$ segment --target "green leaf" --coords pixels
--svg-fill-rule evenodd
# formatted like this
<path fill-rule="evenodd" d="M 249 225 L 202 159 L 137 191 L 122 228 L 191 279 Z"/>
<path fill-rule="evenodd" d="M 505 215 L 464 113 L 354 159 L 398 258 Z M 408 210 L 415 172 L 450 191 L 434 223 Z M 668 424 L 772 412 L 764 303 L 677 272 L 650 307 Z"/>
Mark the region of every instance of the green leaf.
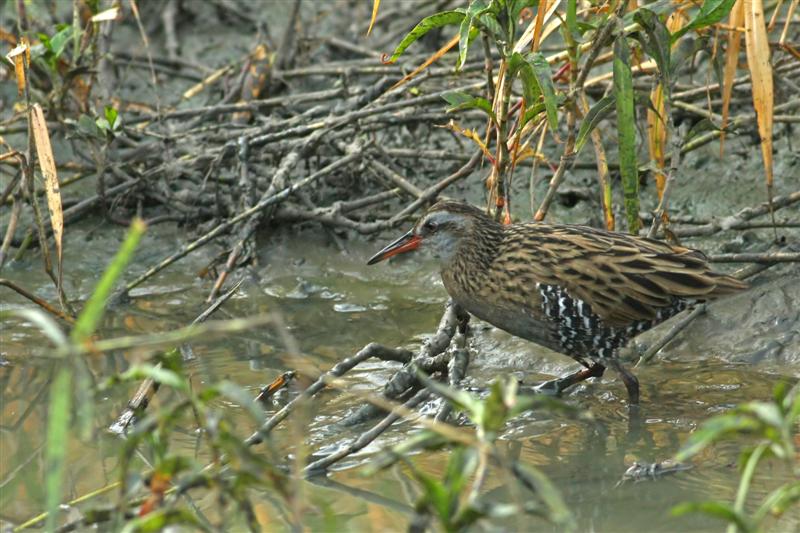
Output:
<path fill-rule="evenodd" d="M 614 107 L 616 102 L 613 95 L 607 95 L 592 106 L 582 121 L 576 140 L 575 153 L 579 152 L 587 141 L 591 132 L 596 128 L 599 123 L 609 115 Z"/>
<path fill-rule="evenodd" d="M 620 174 L 622 182 L 625 212 L 626 211 L 629 233 L 638 235 L 639 227 L 639 191 L 638 168 L 636 150 L 634 98 L 630 60 L 630 51 L 627 41 L 623 35 L 618 35 L 615 41 L 613 67 L 613 93 L 616 100 Z"/>
<path fill-rule="evenodd" d="M 85 114 L 81 114 L 78 119 L 77 124 L 77 129 L 79 133 L 100 140 L 105 140 L 105 136 L 95 120 L 91 117 Z"/>
<path fill-rule="evenodd" d="M 110 106 L 105 106 L 104 111 L 104 115 L 106 120 L 113 130 L 118 129 L 120 125 L 118 122 L 118 111 L 114 107 Z"/>
<path fill-rule="evenodd" d="M 43 33 L 37 33 L 37 37 L 38 37 L 43 46 L 46 51 L 52 52 L 52 46 L 50 37 L 47 34 Z"/>
<path fill-rule="evenodd" d="M 455 506 L 460 496 L 476 469 L 478 464 L 478 454 L 476 448 L 459 446 L 454 449 L 450 456 L 444 478 L 444 484 L 451 493 L 451 506 Z"/>
<path fill-rule="evenodd" d="M 575 525 L 574 518 L 570 510 L 558 489 L 547 476 L 538 469 L 533 467 L 517 463 L 514 465 L 515 473 L 529 485 L 530 485 L 549 510 L 548 516 L 554 523 L 562 525 L 564 530 L 575 530 Z"/>
<path fill-rule="evenodd" d="M 440 450 L 451 442 L 445 437 L 439 434 L 429 430 L 423 430 L 407 438 L 400 443 L 378 454 L 364 470 L 363 474 L 366 476 L 372 476 L 378 471 L 389 467 L 409 455 L 422 450 Z"/>
<path fill-rule="evenodd" d="M 554 86 L 552 80 L 552 75 L 549 64 L 543 55 L 539 52 L 533 54 L 531 64 L 543 96 L 549 124 L 551 131 L 556 132 L 558 125 L 558 120 L 557 103 Z"/>
<path fill-rule="evenodd" d="M 183 376 L 172 371 L 156 365 L 144 364 L 139 364 L 133 366 L 119 375 L 116 379 L 121 382 L 132 381 L 138 381 L 149 378 L 158 383 L 181 391 L 188 392 L 189 388 L 188 382 Z"/>
<path fill-rule="evenodd" d="M 422 487 L 423 494 L 416 504 L 417 508 L 424 507 L 429 507 L 433 508 L 442 522 L 446 524 L 449 522 L 450 514 L 450 499 L 446 487 L 439 481 L 434 479 L 421 471 L 410 461 L 405 461 L 405 464 L 409 466 L 412 475 Z"/>
<path fill-rule="evenodd" d="M 534 7 L 539 3 L 538 0 L 507 0 L 507 4 L 508 14 L 511 21 L 516 24 L 520 16 L 522 10 L 527 7 Z"/>
<path fill-rule="evenodd" d="M 558 120 L 558 102 L 552 80 L 552 75 L 549 64 L 541 53 L 523 55 L 515 51 L 509 59 L 508 68 L 512 76 L 519 74 L 523 87 L 523 94 L 528 105 L 533 106 L 537 104 L 540 95 L 542 94 L 549 124 L 552 131 L 557 130 Z"/>
<path fill-rule="evenodd" d="M 710 46 L 710 39 L 701 36 L 697 38 L 688 38 L 680 40 L 675 46 L 671 48 L 671 56 L 670 75 L 673 80 L 681 66 L 689 59 L 693 57 L 700 51 L 706 49 Z"/>
<path fill-rule="evenodd" d="M 257 422 L 261 421 L 264 416 L 264 412 L 258 405 L 258 403 L 253 401 L 252 393 L 237 384 L 227 380 L 223 380 L 212 387 L 218 391 L 223 396 L 234 402 L 246 410 L 253 420 Z"/>
<path fill-rule="evenodd" d="M 69 341 L 58 323 L 49 315 L 39 309 L 13 309 L 8 311 L 0 311 L 0 320 L 4 320 L 9 316 L 18 316 L 34 324 L 55 346 L 61 350 L 61 353 L 55 355 L 63 355 L 69 348 Z"/>
<path fill-rule="evenodd" d="M 792 506 L 800 501 L 800 480 L 792 483 L 788 483 L 779 487 L 765 498 L 757 511 L 753 515 L 754 520 L 759 523 L 769 514 L 776 516 L 780 516 Z"/>
<path fill-rule="evenodd" d="M 491 119 L 496 121 L 495 115 L 492 108 L 492 104 L 485 98 L 472 96 L 466 93 L 460 92 L 453 92 L 443 95 L 443 99 L 452 107 L 447 108 L 447 112 L 453 112 L 465 109 L 478 109 L 484 111 Z"/>
<path fill-rule="evenodd" d="M 508 404 L 509 412 L 509 419 L 526 411 L 533 410 L 547 410 L 554 413 L 558 413 L 572 418 L 576 418 L 584 420 L 593 420 L 592 412 L 583 410 L 560 399 L 549 395 L 541 394 L 523 395 L 519 394 Z"/>
<path fill-rule="evenodd" d="M 793 387 L 782 401 L 784 409 L 787 413 L 786 419 L 788 424 L 791 425 L 800 421 L 800 382 Z"/>
<path fill-rule="evenodd" d="M 75 410 L 75 418 L 71 431 L 84 441 L 91 439 L 96 428 L 95 412 L 97 403 L 97 395 L 96 378 L 87 365 L 87 359 L 79 357 L 74 357 L 71 364 L 73 369 L 73 389 L 74 393 L 73 400 L 79 408 Z"/>
<path fill-rule="evenodd" d="M 745 517 L 738 513 L 730 506 L 721 502 L 711 501 L 705 502 L 689 502 L 676 505 L 672 510 L 672 516 L 681 516 L 693 512 L 700 512 L 726 521 L 735 525 L 743 532 L 752 532 L 756 530 L 748 521 Z"/>
<path fill-rule="evenodd" d="M 505 391 L 506 385 L 501 378 L 497 378 L 491 383 L 489 395 L 483 401 L 483 408 L 478 419 L 472 420 L 479 426 L 479 436 L 482 432 L 487 440 L 494 440 L 496 432 L 500 431 L 506 424 L 508 414 L 508 410 L 505 401 L 506 392 Z"/>
<path fill-rule="evenodd" d="M 523 95 L 528 105 L 532 105 L 536 104 L 541 94 L 541 90 L 532 66 L 522 54 L 514 52 L 508 60 L 508 68 L 511 76 L 519 75 L 522 83 Z"/>
<path fill-rule="evenodd" d="M 545 108 L 544 103 L 536 103 L 526 109 L 525 113 L 521 122 L 520 127 L 521 128 L 527 124 L 531 120 L 535 118 L 542 113 L 545 112 Z"/>
<path fill-rule="evenodd" d="M 674 42 L 683 35 L 690 30 L 703 28 L 717 23 L 728 15 L 736 0 L 705 0 L 696 16 L 685 26 L 675 32 L 672 36 L 671 41 Z"/>
<path fill-rule="evenodd" d="M 435 14 L 425 18 L 416 25 L 402 40 L 395 49 L 391 57 L 386 62 L 391 63 L 396 61 L 404 52 L 409 46 L 433 29 L 449 25 L 460 24 L 465 16 L 464 10 L 455 10 L 451 11 L 446 11 Z"/>
<path fill-rule="evenodd" d="M 776 428 L 781 428 L 783 424 L 783 416 L 777 404 L 764 402 L 757 402 L 753 401 L 742 405 L 736 410 L 742 413 L 749 414 L 753 416 L 766 425 Z"/>
<path fill-rule="evenodd" d="M 580 37 L 581 33 L 578 27 L 577 20 L 577 0 L 567 0 L 566 19 L 566 24 L 567 28 L 572 35 L 575 40 Z"/>
<path fill-rule="evenodd" d="M 469 46 L 472 40 L 477 34 L 475 26 L 475 19 L 484 13 L 488 10 L 488 6 L 484 0 L 472 0 L 460 25 L 459 32 L 459 57 L 456 66 L 457 71 L 465 64 Z"/>
<path fill-rule="evenodd" d="M 47 506 L 48 511 L 46 531 L 55 531 L 59 515 L 59 506 L 64 498 L 62 494 L 66 450 L 68 443 L 68 430 L 70 426 L 72 373 L 68 365 L 62 365 L 50 389 L 47 429 L 46 460 L 46 472 Z"/>
<path fill-rule="evenodd" d="M 50 49 L 56 58 L 60 57 L 72 37 L 72 33 L 73 29 L 72 26 L 68 26 L 57 32 L 50 40 Z"/>
<path fill-rule="evenodd" d="M 716 416 L 707 421 L 697 430 L 691 435 L 681 451 L 676 456 L 676 461 L 681 462 L 697 454 L 710 444 L 718 440 L 729 433 L 750 431 L 757 428 L 758 424 L 751 418 L 731 413 Z"/>
<path fill-rule="evenodd" d="M 489 12 L 483 14 L 478 17 L 476 23 L 495 41 L 503 41 L 507 40 L 507 35 L 505 30 L 499 22 L 494 14 Z"/>
<path fill-rule="evenodd" d="M 184 529 L 188 530 L 195 529 L 201 531 L 211 531 L 206 523 L 198 518 L 197 514 L 188 509 L 171 507 L 158 508 L 152 512 L 140 517 L 136 517 L 125 524 L 122 533 L 144 533 L 164 531 L 174 524 L 180 526 L 176 529 Z"/>
<path fill-rule="evenodd" d="M 134 251 L 146 229 L 145 223 L 137 218 L 131 222 L 129 230 L 125 240 L 98 283 L 94 291 L 79 316 L 71 333 L 71 339 L 77 343 L 82 343 L 93 334 L 104 312 L 107 300 L 117 279 L 122 273 L 133 255 Z"/>
<path fill-rule="evenodd" d="M 671 44 L 669 31 L 659 17 L 653 12 L 644 8 L 639 8 L 634 16 L 634 20 L 643 28 L 644 32 L 637 32 L 636 35 L 646 53 L 655 60 L 663 86 L 668 91 L 670 87 L 669 77 L 670 71 L 670 52 Z"/>
<path fill-rule="evenodd" d="M 706 132 L 711 131 L 716 131 L 720 129 L 712 123 L 708 118 L 703 118 L 695 123 L 688 132 L 683 140 L 684 144 L 689 142 L 696 137 Z"/>
<path fill-rule="evenodd" d="M 430 378 L 423 371 L 418 371 L 417 376 L 427 388 L 431 389 L 434 393 L 444 398 L 452 404 L 457 409 L 467 414 L 471 420 L 475 421 L 482 415 L 483 407 L 483 402 L 465 391 L 452 388 Z"/>

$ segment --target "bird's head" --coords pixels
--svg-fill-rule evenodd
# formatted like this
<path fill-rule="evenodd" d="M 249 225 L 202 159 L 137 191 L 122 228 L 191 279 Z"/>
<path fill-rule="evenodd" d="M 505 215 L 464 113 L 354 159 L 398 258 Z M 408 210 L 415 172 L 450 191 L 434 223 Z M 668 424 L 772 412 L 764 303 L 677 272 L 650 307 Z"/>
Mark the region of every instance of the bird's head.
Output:
<path fill-rule="evenodd" d="M 491 220 L 480 210 L 468 204 L 457 202 L 443 201 L 437 203 L 427 210 L 410 231 L 385 247 L 368 260 L 368 264 L 372 265 L 395 255 L 421 249 L 427 250 L 442 263 L 447 263 L 454 255 L 463 241 L 475 233 L 475 224 L 484 219 Z"/>

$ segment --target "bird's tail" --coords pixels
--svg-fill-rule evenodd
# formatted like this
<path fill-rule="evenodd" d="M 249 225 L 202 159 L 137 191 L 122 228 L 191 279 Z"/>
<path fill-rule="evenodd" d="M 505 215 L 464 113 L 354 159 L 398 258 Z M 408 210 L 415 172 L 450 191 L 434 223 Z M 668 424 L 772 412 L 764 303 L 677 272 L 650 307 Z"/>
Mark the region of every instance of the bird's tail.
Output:
<path fill-rule="evenodd" d="M 707 295 L 711 297 L 718 297 L 738 292 L 748 288 L 749 284 L 732 276 L 714 273 L 713 277 L 713 281 L 715 285 L 714 289 Z"/>

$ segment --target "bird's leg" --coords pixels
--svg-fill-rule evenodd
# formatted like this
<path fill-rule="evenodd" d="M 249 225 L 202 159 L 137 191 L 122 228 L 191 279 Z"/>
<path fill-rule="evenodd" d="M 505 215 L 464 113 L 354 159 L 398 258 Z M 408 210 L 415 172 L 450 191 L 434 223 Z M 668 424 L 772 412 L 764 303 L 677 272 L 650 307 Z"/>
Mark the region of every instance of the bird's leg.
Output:
<path fill-rule="evenodd" d="M 627 390 L 630 404 L 633 405 L 638 405 L 639 401 L 639 383 L 635 375 L 628 370 L 616 359 L 610 359 L 611 364 L 616 372 L 618 372 Z"/>
<path fill-rule="evenodd" d="M 605 371 L 605 366 L 599 363 L 595 363 L 586 368 L 577 372 L 561 378 L 545 382 L 535 387 L 536 392 L 552 394 L 559 394 L 569 387 L 574 385 L 591 377 L 601 377 Z"/>

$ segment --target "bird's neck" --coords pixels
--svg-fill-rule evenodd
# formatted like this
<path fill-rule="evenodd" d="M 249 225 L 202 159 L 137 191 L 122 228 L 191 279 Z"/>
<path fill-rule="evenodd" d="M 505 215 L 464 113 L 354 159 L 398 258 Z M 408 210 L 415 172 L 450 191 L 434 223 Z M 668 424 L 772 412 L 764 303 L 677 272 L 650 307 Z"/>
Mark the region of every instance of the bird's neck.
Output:
<path fill-rule="evenodd" d="M 471 287 L 484 281 L 499 250 L 504 237 L 504 226 L 488 218 L 476 221 L 468 234 L 461 238 L 450 257 L 441 262 L 441 272 L 443 280 L 448 288 L 467 290 Z"/>

